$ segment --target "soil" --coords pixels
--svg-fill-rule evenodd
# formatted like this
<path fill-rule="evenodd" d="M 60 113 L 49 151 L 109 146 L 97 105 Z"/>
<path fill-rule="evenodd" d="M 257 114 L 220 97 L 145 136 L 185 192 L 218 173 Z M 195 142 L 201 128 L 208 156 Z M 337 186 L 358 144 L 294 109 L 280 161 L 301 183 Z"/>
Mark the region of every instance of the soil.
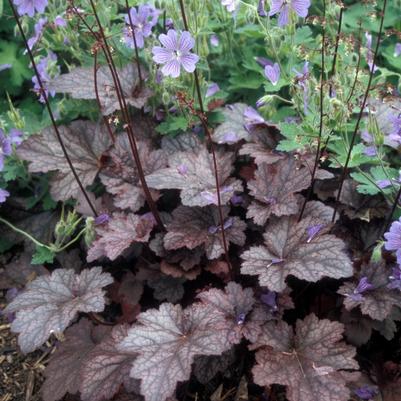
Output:
<path fill-rule="evenodd" d="M 43 381 L 43 371 L 53 347 L 46 345 L 36 352 L 26 355 L 22 354 L 18 348 L 17 343 L 17 336 L 10 331 L 10 324 L 6 317 L 1 313 L 6 304 L 6 302 L 0 291 L 0 401 L 41 401 L 40 388 Z"/>

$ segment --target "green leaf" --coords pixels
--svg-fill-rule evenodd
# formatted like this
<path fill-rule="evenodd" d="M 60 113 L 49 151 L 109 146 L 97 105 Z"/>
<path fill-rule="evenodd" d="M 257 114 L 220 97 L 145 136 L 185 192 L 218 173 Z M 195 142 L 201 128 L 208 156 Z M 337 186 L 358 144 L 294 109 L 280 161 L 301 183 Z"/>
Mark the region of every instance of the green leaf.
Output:
<path fill-rule="evenodd" d="M 381 180 L 385 180 L 389 179 L 393 180 L 397 180 L 399 175 L 399 171 L 392 168 L 388 168 L 384 171 L 380 165 L 375 167 L 371 168 L 369 173 L 365 172 L 364 174 L 357 172 L 351 174 L 352 178 L 360 184 L 357 187 L 357 192 L 368 195 L 375 195 L 379 193 L 389 194 L 395 190 L 399 189 L 396 184 L 394 189 L 392 186 L 382 189 L 378 188 L 376 183 Z"/>
<path fill-rule="evenodd" d="M 357 144 L 352 148 L 350 160 L 348 166 L 351 168 L 360 166 L 364 164 L 373 163 L 377 164 L 378 160 L 370 156 L 364 155 L 365 146 L 362 144 Z M 344 166 L 346 161 L 348 151 L 344 142 L 340 140 L 331 142 L 329 147 L 331 151 L 335 153 L 335 160 L 331 160 L 330 167 L 338 168 Z"/>
<path fill-rule="evenodd" d="M 303 135 L 303 129 L 299 125 L 287 123 L 278 123 L 282 135 L 286 137 L 286 139 L 280 141 L 279 145 L 277 146 L 277 150 L 282 151 L 291 151 L 301 149 L 310 142 L 310 137 Z"/>
<path fill-rule="evenodd" d="M 156 131 L 163 135 L 170 134 L 175 134 L 181 131 L 185 131 L 188 127 L 188 123 L 187 119 L 183 116 L 169 116 L 166 121 L 162 123 L 157 127 L 156 126 Z"/>
<path fill-rule="evenodd" d="M 54 258 L 56 253 L 52 251 L 47 248 L 41 246 L 37 246 L 36 248 L 36 252 L 34 254 L 32 258 L 31 264 L 35 265 L 47 263 L 53 263 Z"/>

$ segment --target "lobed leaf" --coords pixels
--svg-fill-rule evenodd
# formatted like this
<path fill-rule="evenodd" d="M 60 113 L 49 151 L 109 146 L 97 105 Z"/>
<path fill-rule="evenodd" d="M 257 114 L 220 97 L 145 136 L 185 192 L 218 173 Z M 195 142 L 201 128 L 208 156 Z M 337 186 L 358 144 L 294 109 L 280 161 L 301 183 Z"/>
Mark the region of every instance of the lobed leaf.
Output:
<path fill-rule="evenodd" d="M 6 313 L 16 312 L 16 319 L 12 322 L 11 331 L 19 333 L 18 342 L 23 353 L 31 352 L 38 348 L 54 333 L 62 333 L 76 316 L 78 312 L 102 312 L 105 305 L 104 292 L 102 288 L 112 283 L 113 279 L 109 273 L 102 273 L 101 267 L 94 267 L 77 274 L 72 270 L 62 269 L 55 270 L 51 275 L 39 277 L 27 285 L 25 291 L 18 295 L 5 309 Z"/>
<path fill-rule="evenodd" d="M 308 228 L 312 227 L 317 223 L 311 216 L 297 222 L 296 218 L 283 217 L 274 219 L 267 225 L 264 237 L 264 245 L 252 247 L 241 255 L 243 261 L 241 270 L 242 274 L 258 275 L 260 286 L 266 286 L 271 290 L 279 292 L 283 291 L 286 287 L 285 281 L 287 276 L 291 275 L 306 281 L 315 282 L 325 276 L 335 278 L 350 277 L 353 273 L 351 261 L 344 251 L 344 242 L 332 235 L 319 233 L 312 238 L 308 234 Z"/>

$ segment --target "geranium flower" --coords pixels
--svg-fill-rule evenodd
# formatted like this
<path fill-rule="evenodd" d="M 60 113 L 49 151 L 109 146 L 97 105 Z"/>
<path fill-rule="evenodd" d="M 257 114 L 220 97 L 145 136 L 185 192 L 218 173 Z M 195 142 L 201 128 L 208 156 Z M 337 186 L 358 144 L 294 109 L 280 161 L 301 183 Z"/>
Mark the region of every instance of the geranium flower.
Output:
<path fill-rule="evenodd" d="M 183 67 L 185 71 L 191 73 L 196 69 L 196 64 L 199 60 L 199 56 L 189 51 L 195 46 L 195 41 L 191 36 L 189 32 L 184 31 L 179 34 L 174 30 L 170 30 L 165 34 L 161 34 L 159 37 L 160 42 L 165 47 L 156 46 L 152 48 L 153 60 L 159 64 L 164 64 L 161 70 L 163 75 L 175 78 L 180 76 L 181 67 Z"/>
<path fill-rule="evenodd" d="M 376 72 L 378 68 L 373 62 L 374 54 L 372 50 L 372 35 L 367 32 L 365 32 L 366 43 L 367 49 L 367 62 L 370 71 Z"/>
<path fill-rule="evenodd" d="M 401 43 L 396 43 L 394 50 L 394 57 L 399 57 L 401 54 Z"/>
<path fill-rule="evenodd" d="M 385 249 L 391 251 L 396 251 L 397 260 L 398 264 L 401 264 L 401 217 L 400 220 L 396 221 L 393 222 L 390 228 L 389 232 L 385 233 L 384 236 L 385 240 L 386 240 L 384 244 Z"/>
<path fill-rule="evenodd" d="M 0 203 L 4 203 L 6 200 L 6 198 L 10 196 L 10 193 L 9 192 L 5 190 L 0 188 Z"/>
<path fill-rule="evenodd" d="M 266 76 L 274 86 L 277 85 L 278 82 L 280 78 L 280 68 L 278 63 L 274 63 L 274 65 L 273 66 L 269 65 L 266 65 L 264 71 Z"/>
<path fill-rule="evenodd" d="M 257 11 L 260 17 L 267 17 L 268 15 L 265 10 L 265 0 L 259 0 L 258 5 Z"/>
<path fill-rule="evenodd" d="M 125 21 L 128 26 L 123 30 L 124 34 L 124 41 L 129 47 L 134 48 L 135 44 L 133 39 L 133 35 L 135 35 L 135 40 L 138 48 L 144 48 L 144 38 L 151 36 L 152 29 L 157 23 L 158 17 L 161 12 L 153 7 L 153 6 L 145 4 L 147 5 L 141 5 L 137 8 L 133 7 L 129 11 L 133 27 L 134 27 L 134 33 L 132 30 L 129 16 L 127 14 L 125 17 Z"/>
<path fill-rule="evenodd" d="M 238 6 L 238 0 L 221 0 L 221 4 L 226 7 L 227 11 L 231 13 L 235 12 Z"/>
<path fill-rule="evenodd" d="M 271 9 L 270 7 L 269 16 L 272 16 L 279 13 L 278 24 L 281 27 L 287 25 L 289 21 L 289 14 L 291 9 L 300 17 L 305 18 L 308 14 L 308 10 L 310 6 L 310 0 L 272 0 Z"/>
<path fill-rule="evenodd" d="M 35 35 L 28 39 L 28 46 L 31 51 L 34 46 L 39 40 L 42 35 L 43 31 L 44 28 L 47 22 L 47 18 L 40 18 L 36 24 L 35 23 L 34 29 Z"/>
<path fill-rule="evenodd" d="M 301 73 L 294 69 L 296 73 L 297 83 L 303 90 L 304 114 L 308 113 L 309 91 L 308 83 L 309 81 L 309 63 L 307 60 L 304 64 L 303 68 L 302 73 Z"/>
<path fill-rule="evenodd" d="M 37 69 L 41 79 L 43 85 L 45 90 L 46 96 L 50 96 L 55 97 L 55 91 L 48 91 L 46 87 L 49 81 L 53 78 L 59 74 L 59 68 L 56 64 L 57 60 L 57 55 L 50 51 L 48 55 L 40 60 L 37 64 Z M 40 94 L 39 101 L 43 103 L 46 102 L 41 91 L 40 85 L 36 75 L 32 77 L 32 81 L 34 84 L 34 91 L 38 94 Z"/>
<path fill-rule="evenodd" d="M 2 129 L 0 129 L 0 171 L 2 171 L 4 167 L 4 163 L 5 157 L 11 155 L 12 151 L 12 143 L 10 137 L 7 137 Z"/>
<path fill-rule="evenodd" d="M 13 2 L 17 7 L 18 13 L 21 15 L 27 14 L 29 17 L 33 17 L 35 13 L 36 12 L 43 13 L 48 3 L 48 0 L 13 0 Z"/>

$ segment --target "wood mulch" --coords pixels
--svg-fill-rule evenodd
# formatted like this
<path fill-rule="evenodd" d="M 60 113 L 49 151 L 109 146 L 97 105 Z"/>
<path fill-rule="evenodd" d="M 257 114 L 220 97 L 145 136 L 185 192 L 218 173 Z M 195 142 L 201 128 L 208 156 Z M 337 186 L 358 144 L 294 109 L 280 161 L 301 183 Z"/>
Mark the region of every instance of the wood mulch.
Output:
<path fill-rule="evenodd" d="M 22 354 L 17 345 L 17 339 L 16 335 L 10 332 L 10 325 L 7 319 L 1 313 L 6 304 L 5 300 L 0 290 L 0 401 L 41 401 L 40 388 L 43 381 L 43 372 L 52 348 L 46 347 L 33 353 L 26 355 Z"/>

